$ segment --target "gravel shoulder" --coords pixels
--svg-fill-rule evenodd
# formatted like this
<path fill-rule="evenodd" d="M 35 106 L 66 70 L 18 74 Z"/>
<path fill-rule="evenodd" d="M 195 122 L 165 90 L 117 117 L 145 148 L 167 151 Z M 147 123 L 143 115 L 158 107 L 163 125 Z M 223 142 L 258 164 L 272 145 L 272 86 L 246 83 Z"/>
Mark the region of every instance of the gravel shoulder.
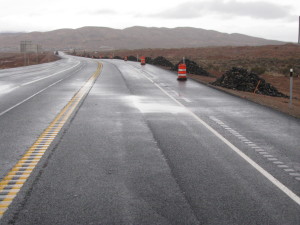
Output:
<path fill-rule="evenodd" d="M 216 80 L 216 78 L 189 74 L 188 77 L 192 79 L 212 87 L 225 92 L 257 103 L 274 109 L 287 114 L 295 117 L 300 119 L 300 77 L 293 77 L 293 102 L 292 106 L 289 106 L 289 99 L 280 97 L 274 97 L 257 94 L 228 89 L 211 85 L 210 83 Z M 280 77 L 265 75 L 262 77 L 268 82 L 275 86 L 278 90 L 287 95 L 289 95 L 289 77 Z"/>

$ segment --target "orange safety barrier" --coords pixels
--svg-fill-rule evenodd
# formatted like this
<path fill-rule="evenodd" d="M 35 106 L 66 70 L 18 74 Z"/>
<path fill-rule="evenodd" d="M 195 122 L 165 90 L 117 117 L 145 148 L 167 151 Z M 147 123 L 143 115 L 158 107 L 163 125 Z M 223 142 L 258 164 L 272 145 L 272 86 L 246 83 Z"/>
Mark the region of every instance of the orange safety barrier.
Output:
<path fill-rule="evenodd" d="M 186 73 L 186 64 L 182 63 L 178 65 L 178 76 L 177 80 L 181 81 L 185 81 L 187 80 Z"/>
<path fill-rule="evenodd" d="M 141 65 L 145 65 L 146 64 L 145 57 L 143 56 L 140 57 L 141 63 Z"/>

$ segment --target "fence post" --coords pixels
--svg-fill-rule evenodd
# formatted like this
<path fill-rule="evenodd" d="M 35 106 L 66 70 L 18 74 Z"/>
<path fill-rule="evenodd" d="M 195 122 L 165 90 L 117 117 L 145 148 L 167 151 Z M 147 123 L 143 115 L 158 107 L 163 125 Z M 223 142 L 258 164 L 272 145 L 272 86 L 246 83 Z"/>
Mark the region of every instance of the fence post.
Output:
<path fill-rule="evenodd" d="M 293 96 L 292 97 L 293 93 L 293 70 L 291 67 L 290 72 L 290 100 L 289 105 L 291 108 L 292 104 L 292 100 Z"/>

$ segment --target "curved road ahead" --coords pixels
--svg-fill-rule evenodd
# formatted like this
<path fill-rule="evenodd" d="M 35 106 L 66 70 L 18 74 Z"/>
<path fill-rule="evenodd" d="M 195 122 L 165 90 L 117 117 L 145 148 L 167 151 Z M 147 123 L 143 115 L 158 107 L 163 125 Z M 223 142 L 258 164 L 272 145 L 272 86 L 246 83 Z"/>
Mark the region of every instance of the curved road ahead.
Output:
<path fill-rule="evenodd" d="M 174 73 L 149 65 L 142 66 L 138 63 L 118 60 L 94 60 L 63 55 L 60 61 L 41 65 L 0 71 L 0 180 L 0 224 L 169 224 L 300 224 L 300 121 L 270 109 L 224 93 L 190 80 L 186 82 L 178 82 Z"/>

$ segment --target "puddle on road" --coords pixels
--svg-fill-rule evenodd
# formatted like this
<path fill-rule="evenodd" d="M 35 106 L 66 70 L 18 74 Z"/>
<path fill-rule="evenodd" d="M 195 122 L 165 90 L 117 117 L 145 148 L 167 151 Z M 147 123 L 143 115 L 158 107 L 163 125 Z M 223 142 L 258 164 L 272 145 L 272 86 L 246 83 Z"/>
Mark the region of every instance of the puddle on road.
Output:
<path fill-rule="evenodd" d="M 17 88 L 18 88 L 18 87 L 10 83 L 4 82 L 0 82 L 0 95 L 9 93 L 10 92 Z"/>
<path fill-rule="evenodd" d="M 175 104 L 176 103 L 171 104 L 169 100 L 163 99 L 150 99 L 145 97 L 135 96 L 127 96 L 123 99 L 125 100 L 132 104 L 143 113 L 173 113 L 171 114 L 185 113 L 186 109 L 182 107 Z"/>

